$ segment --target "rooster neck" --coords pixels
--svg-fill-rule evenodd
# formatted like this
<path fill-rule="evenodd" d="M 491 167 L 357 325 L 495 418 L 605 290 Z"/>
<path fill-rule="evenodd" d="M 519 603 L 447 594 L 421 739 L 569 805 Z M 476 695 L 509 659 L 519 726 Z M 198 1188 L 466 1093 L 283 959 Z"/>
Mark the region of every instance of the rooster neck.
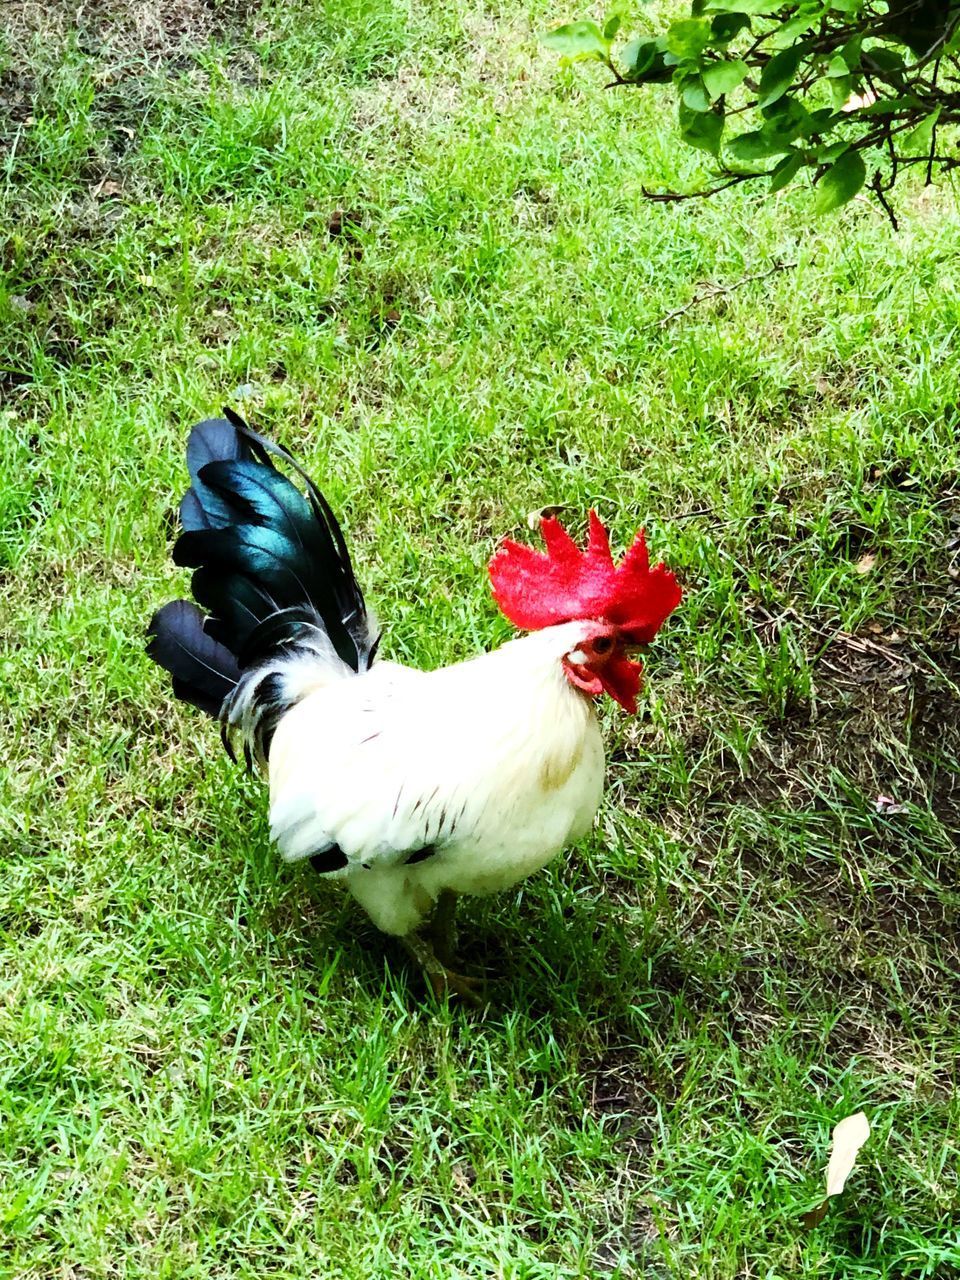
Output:
<path fill-rule="evenodd" d="M 452 699 L 474 724 L 491 724 L 491 736 L 509 739 L 511 751 L 538 751 L 553 738 L 579 737 L 596 718 L 594 699 L 572 685 L 562 667 L 562 657 L 578 643 L 584 624 L 572 623 L 520 637 L 485 655 L 433 673 L 438 678 L 434 693 Z"/>
<path fill-rule="evenodd" d="M 470 661 L 490 664 L 491 668 L 495 666 L 515 677 L 548 682 L 554 678 L 563 680 L 562 659 L 581 644 L 594 625 L 589 621 L 572 621 L 526 634 L 509 641 L 497 649 Z"/>
<path fill-rule="evenodd" d="M 527 687 L 535 697 L 555 706 L 559 702 L 594 714 L 595 698 L 572 684 L 563 668 L 563 658 L 582 643 L 592 626 L 590 622 L 575 621 L 558 625 L 525 635 L 504 645 L 489 657 L 499 660 L 510 672 L 511 683 L 514 678 Z"/>

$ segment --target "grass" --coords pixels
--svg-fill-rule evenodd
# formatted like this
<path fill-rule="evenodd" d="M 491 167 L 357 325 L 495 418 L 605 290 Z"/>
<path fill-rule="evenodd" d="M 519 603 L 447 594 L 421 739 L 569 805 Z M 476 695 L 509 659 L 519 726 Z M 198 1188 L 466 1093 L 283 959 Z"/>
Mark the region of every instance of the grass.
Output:
<path fill-rule="evenodd" d="M 694 182 L 698 163 L 678 149 L 662 97 L 604 93 L 592 75 L 558 71 L 533 34 L 559 12 L 544 0 L 226 4 L 14 3 L 0 15 L 0 575 L 0 701 L 5 743 L 0 870 L 0 1269 L 2 1277 L 550 1277 L 948 1277 L 960 1275 L 957 1067 L 960 1043 L 957 538 L 960 534 L 957 212 L 952 193 L 902 189 L 900 235 L 866 202 L 814 223 L 802 191 L 767 202 L 733 191 L 704 206 L 645 204 L 640 187 Z M 344 518 L 392 656 L 430 666 L 504 639 L 483 572 L 495 541 L 544 504 L 598 505 L 622 546 L 640 523 L 686 583 L 688 599 L 657 645 L 640 716 L 606 712 L 609 788 L 594 837 L 513 895 L 469 905 L 464 954 L 501 975 L 487 1014 L 425 1002 L 419 978 L 345 899 L 280 863 L 268 844 L 262 791 L 228 764 L 212 726 L 176 703 L 142 651 L 146 619 L 181 583 L 168 558 L 187 427 L 227 401 L 304 456 Z M 863 1107 L 874 1129 L 845 1195 L 812 1232 L 798 1221 L 819 1199 L 831 1124 Z"/>

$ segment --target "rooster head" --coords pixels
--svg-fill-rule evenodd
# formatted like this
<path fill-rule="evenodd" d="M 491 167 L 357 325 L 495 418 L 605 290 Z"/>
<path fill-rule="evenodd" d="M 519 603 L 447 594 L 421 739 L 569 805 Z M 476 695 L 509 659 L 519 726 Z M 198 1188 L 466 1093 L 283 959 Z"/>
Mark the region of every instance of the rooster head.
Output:
<path fill-rule="evenodd" d="M 581 550 L 555 517 L 544 517 L 540 523 L 546 548 L 545 552 L 506 539 L 491 558 L 489 569 L 494 597 L 503 614 L 519 629 L 537 630 L 577 620 L 586 623 L 582 639 L 562 660 L 569 681 L 589 696 L 606 692 L 630 712 L 635 712 L 643 665 L 628 656 L 629 650 L 649 644 L 683 595 L 674 575 L 662 563 L 651 569 L 643 529 L 638 534 L 618 566 L 614 564 L 607 530 L 594 511 L 590 511 L 587 547 Z"/>

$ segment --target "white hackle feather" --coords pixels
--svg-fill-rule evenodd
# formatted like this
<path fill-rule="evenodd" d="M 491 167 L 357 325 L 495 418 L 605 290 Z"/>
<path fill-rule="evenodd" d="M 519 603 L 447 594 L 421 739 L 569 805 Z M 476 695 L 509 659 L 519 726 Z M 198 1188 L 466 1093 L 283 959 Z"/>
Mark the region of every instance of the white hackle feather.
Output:
<path fill-rule="evenodd" d="M 268 770 L 269 738 L 280 718 L 309 695 L 347 678 L 354 678 L 356 673 L 338 654 L 325 630 L 318 626 L 297 641 L 295 646 L 278 649 L 267 659 L 245 673 L 223 705 L 220 716 L 226 742 L 239 739 L 248 762 L 254 759 L 264 772 Z M 368 609 L 367 620 L 370 634 L 375 637 L 377 633 L 376 617 Z"/>

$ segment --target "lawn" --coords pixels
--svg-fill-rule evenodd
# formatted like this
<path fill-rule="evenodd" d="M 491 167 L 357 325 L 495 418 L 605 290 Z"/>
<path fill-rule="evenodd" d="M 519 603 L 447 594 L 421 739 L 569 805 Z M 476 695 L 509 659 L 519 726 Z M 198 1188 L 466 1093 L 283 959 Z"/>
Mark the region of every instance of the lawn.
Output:
<path fill-rule="evenodd" d="M 286 1277 L 555 1278 L 953 1277 L 960 1275 L 960 942 L 960 663 L 959 218 L 953 191 L 898 190 L 899 235 L 866 199 L 815 223 L 803 188 L 770 201 L 740 188 L 705 204 L 649 204 L 641 188 L 695 183 L 701 165 L 676 144 L 669 95 L 608 92 L 590 70 L 563 70 L 536 43 L 555 0 L 343 0 L 343 4 L 5 0 L 0 17 L 0 705 L 6 754 L 0 825 L 0 1276 L 36 1280 Z M 146 620 L 184 582 L 169 560 L 188 426 L 227 402 L 302 456 L 342 515 L 391 657 L 428 666 L 458 659 L 506 638 L 484 572 L 500 535 L 529 537 L 528 512 L 561 503 L 575 525 L 594 502 L 623 547 L 640 523 L 683 580 L 687 598 L 656 644 L 639 716 L 604 710 L 610 781 L 594 835 L 514 895 L 466 904 L 464 959 L 494 975 L 486 1012 L 430 1001 L 402 952 L 305 866 L 284 868 L 267 841 L 264 792 L 226 760 L 214 725 L 177 703 L 142 649 Z M 799 1220 L 819 1199 L 832 1124 L 863 1108 L 874 1129 L 844 1195 L 811 1231 Z"/>

